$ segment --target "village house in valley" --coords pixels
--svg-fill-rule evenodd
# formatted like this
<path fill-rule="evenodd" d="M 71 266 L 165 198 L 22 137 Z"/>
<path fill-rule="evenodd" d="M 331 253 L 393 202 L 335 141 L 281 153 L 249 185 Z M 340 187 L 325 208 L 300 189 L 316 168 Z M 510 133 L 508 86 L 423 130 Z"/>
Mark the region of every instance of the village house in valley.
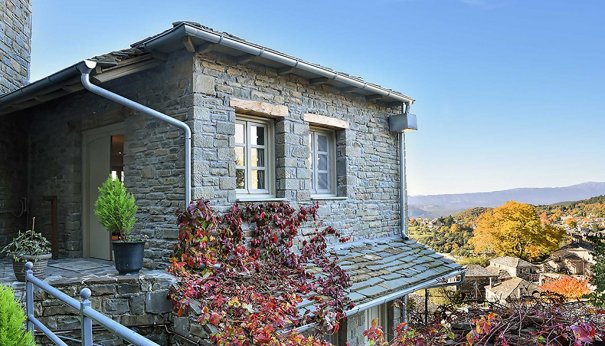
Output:
<path fill-rule="evenodd" d="M 170 29 L 119 50 L 71 65 L 56 73 L 27 85 L 29 54 L 29 40 L 31 13 L 16 8 L 31 8 L 28 0 L 0 0 L 15 7 L 15 13 L 26 18 L 3 28 L 0 94 L 0 247 L 7 242 L 35 216 L 39 230 L 52 240 L 54 258 L 111 259 L 110 236 L 95 219 L 93 209 L 98 187 L 110 174 L 124 182 L 139 204 L 137 231 L 150 237 L 145 252 L 145 267 L 162 270 L 167 264 L 178 233 L 174 212 L 192 199 L 208 199 L 215 208 L 224 209 L 235 203 L 263 203 L 282 201 L 298 206 L 319 202 L 322 220 L 352 238 L 349 243 L 334 246 L 343 267 L 353 279 L 350 296 L 357 306 L 348 311 L 349 318 L 333 342 L 340 344 L 363 345 L 365 340 L 362 333 L 376 317 L 383 326 L 391 327 L 406 317 L 392 303 L 414 291 L 436 285 L 463 274 L 460 266 L 407 237 L 403 129 L 415 127 L 415 119 L 409 112 L 413 99 L 399 92 L 285 54 L 191 22 L 176 22 Z M 193 335 L 195 328 L 183 327 Z"/>

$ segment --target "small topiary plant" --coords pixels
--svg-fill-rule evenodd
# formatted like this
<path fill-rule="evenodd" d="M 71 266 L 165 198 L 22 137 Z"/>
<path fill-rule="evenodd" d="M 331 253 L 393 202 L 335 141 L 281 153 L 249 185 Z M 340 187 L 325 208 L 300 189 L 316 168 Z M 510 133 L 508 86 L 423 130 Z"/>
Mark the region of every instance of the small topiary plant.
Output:
<path fill-rule="evenodd" d="M 32 333 L 26 331 L 25 326 L 26 317 L 24 312 L 18 301 L 15 298 L 13 290 L 9 287 L 0 284 L 0 345 L 5 346 L 31 346 L 35 345 L 34 339 Z"/>
<path fill-rule="evenodd" d="M 112 235 L 117 234 L 122 241 L 130 241 L 130 234 L 136 221 L 136 213 L 138 209 L 132 194 L 128 192 L 126 188 L 122 182 L 109 176 L 107 180 L 99 187 L 99 196 L 95 204 L 95 214 L 99 220 L 102 226 L 106 228 Z"/>

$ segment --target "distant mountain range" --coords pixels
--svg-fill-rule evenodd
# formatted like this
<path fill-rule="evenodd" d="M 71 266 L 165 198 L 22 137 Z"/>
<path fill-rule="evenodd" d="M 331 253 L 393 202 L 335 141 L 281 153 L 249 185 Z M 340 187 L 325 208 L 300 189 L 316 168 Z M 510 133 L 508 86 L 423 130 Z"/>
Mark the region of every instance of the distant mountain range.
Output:
<path fill-rule="evenodd" d="M 499 191 L 474 193 L 429 195 L 410 196 L 408 201 L 410 217 L 432 217 L 445 216 L 471 208 L 476 207 L 496 207 L 510 200 L 537 205 L 542 205 L 581 200 L 600 195 L 605 195 L 605 182 L 588 182 L 564 187 L 542 188 L 519 188 Z"/>

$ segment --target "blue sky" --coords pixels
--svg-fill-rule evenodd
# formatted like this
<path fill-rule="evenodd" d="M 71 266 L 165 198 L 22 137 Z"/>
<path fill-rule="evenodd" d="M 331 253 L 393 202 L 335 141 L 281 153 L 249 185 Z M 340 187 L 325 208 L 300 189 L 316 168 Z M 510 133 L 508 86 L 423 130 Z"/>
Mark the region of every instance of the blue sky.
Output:
<path fill-rule="evenodd" d="M 173 21 L 191 20 L 338 70 L 363 77 L 367 80 L 405 93 L 417 99 L 411 110 L 418 115 L 420 131 L 408 134 L 408 182 L 410 194 L 427 194 L 487 191 L 519 187 L 563 186 L 588 181 L 605 181 L 605 24 L 605 1 L 524 0 L 389 0 L 355 1 L 290 0 L 274 1 L 116 1 L 34 0 L 32 69 L 31 78 L 36 80 L 85 58 L 123 48 L 136 41 L 170 27 Z"/>

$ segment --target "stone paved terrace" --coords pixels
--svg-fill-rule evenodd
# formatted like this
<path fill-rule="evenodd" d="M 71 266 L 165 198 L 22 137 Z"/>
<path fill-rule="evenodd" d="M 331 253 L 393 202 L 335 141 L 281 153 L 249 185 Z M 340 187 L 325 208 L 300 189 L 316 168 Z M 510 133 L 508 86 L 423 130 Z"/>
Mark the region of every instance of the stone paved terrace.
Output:
<path fill-rule="evenodd" d="M 117 275 L 118 273 L 115 269 L 113 262 L 109 261 L 94 259 L 73 258 L 69 259 L 50 260 L 49 265 L 46 271 L 46 280 L 50 282 L 59 282 L 63 279 L 68 279 L 79 278 L 87 276 L 96 276 Z M 11 286 L 17 290 L 24 289 L 24 283 L 17 282 L 14 274 L 11 259 L 5 259 L 0 260 L 0 284 Z"/>
<path fill-rule="evenodd" d="M 86 286 L 92 290 L 91 302 L 93 308 L 120 323 L 137 331 L 161 345 L 169 344 L 168 335 L 164 326 L 169 325 L 172 306 L 167 297 L 168 287 L 174 283 L 175 277 L 162 270 L 143 270 L 137 275 L 119 275 L 114 266 L 113 262 L 93 259 L 74 258 L 49 261 L 45 280 L 57 289 L 78 300 L 80 290 Z M 80 324 L 78 312 L 38 289 L 34 293 L 35 316 L 52 330 L 59 332 L 64 341 L 80 339 Z M 17 297 L 23 301 L 25 284 L 15 280 L 11 261 L 3 258 L 0 262 L 0 284 L 12 286 Z M 93 323 L 95 344 L 106 345 L 125 345 L 120 338 L 105 330 L 100 326 Z M 51 345 L 49 340 L 37 333 L 37 345 Z"/>
<path fill-rule="evenodd" d="M 91 282 L 96 282 L 100 280 L 122 281 L 132 277 L 147 276 L 161 276 L 168 275 L 164 270 L 154 270 L 142 269 L 139 275 L 129 275 L 123 276 L 119 275 L 112 261 L 103 260 L 88 258 L 71 258 L 67 259 L 50 260 L 46 272 L 46 277 L 43 279 L 53 285 L 61 285 L 67 283 L 78 281 L 82 283 Z M 17 281 L 14 275 L 11 259 L 0 259 L 0 284 L 11 286 L 15 291 L 17 297 L 21 297 L 25 289 L 25 283 Z"/>

